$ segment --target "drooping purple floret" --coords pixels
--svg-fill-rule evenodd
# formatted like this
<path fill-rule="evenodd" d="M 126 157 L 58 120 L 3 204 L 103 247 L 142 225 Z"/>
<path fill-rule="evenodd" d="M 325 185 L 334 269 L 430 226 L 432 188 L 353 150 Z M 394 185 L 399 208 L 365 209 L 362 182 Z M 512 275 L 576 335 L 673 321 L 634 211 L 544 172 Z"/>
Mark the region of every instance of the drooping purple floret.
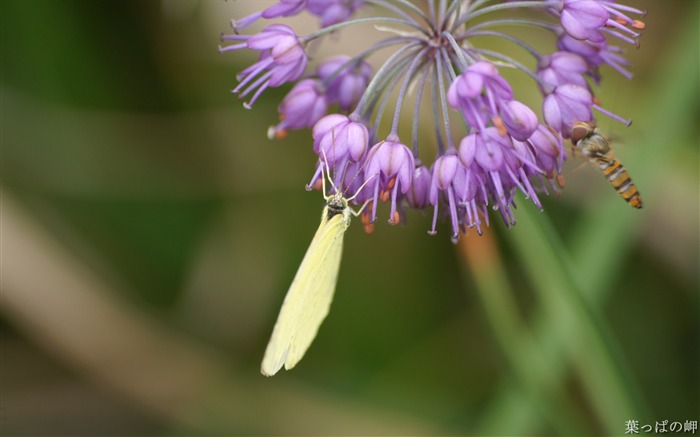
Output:
<path fill-rule="evenodd" d="M 272 24 L 254 36 L 222 35 L 222 40 L 242 40 L 247 42 L 219 48 L 223 52 L 246 48 L 261 51 L 258 62 L 239 73 L 237 77 L 240 82 L 233 92 L 238 94 L 242 98 L 254 91 L 253 97 L 244 105 L 249 109 L 264 90 L 270 87 L 277 87 L 300 78 L 304 71 L 308 60 L 303 46 L 293 29 L 288 26 L 280 24 Z"/>
<path fill-rule="evenodd" d="M 415 161 L 412 153 L 408 147 L 400 142 L 398 138 L 389 136 L 386 141 L 381 141 L 373 146 L 368 153 L 368 160 L 365 173 L 366 180 L 372 178 L 369 186 L 373 188 L 373 205 L 371 215 L 371 220 L 376 221 L 376 211 L 379 200 L 385 201 L 391 196 L 391 206 L 390 217 L 393 218 L 397 209 L 398 193 L 405 194 L 411 186 L 415 165 Z"/>
<path fill-rule="evenodd" d="M 327 113 L 328 107 L 328 103 L 326 95 L 323 91 L 323 86 L 318 80 L 312 79 L 305 79 L 296 84 L 285 97 L 278 108 L 280 115 L 281 121 L 274 129 L 274 131 L 280 133 L 290 129 L 295 130 L 305 128 L 310 128 Z"/>
<path fill-rule="evenodd" d="M 308 10 L 313 14 L 321 18 L 321 27 L 325 27 L 345 21 L 358 9 L 365 5 L 362 0 L 308 0 Z"/>
<path fill-rule="evenodd" d="M 591 109 L 594 103 L 592 96 L 586 88 L 576 85 L 566 84 L 558 87 L 544 99 L 543 106 L 543 113 L 545 121 L 565 138 L 569 138 L 571 128 L 578 122 L 585 122 L 593 120 L 593 115 Z"/>
<path fill-rule="evenodd" d="M 368 63 L 362 60 L 354 61 L 348 56 L 342 55 L 334 57 L 323 62 L 317 67 L 317 75 L 326 85 L 326 91 L 329 102 L 334 103 L 338 103 L 340 108 L 347 111 L 354 108 L 359 102 L 366 89 L 372 74 L 372 68 Z"/>

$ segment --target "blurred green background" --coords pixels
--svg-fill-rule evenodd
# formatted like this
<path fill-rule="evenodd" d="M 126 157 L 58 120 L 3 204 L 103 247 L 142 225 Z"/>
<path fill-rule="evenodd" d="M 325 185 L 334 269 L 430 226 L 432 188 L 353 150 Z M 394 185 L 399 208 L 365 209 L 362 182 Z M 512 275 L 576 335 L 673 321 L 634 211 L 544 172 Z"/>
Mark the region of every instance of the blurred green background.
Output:
<path fill-rule="evenodd" d="M 218 36 L 244 8 L 262 9 L 262 2 L 174 1 L 2 0 L 2 196 L 1 429 L 2 435 L 400 435 L 624 435 L 626 419 L 646 423 L 700 420 L 699 225 L 698 137 L 699 104 L 699 2 L 685 0 L 626 2 L 649 10 L 641 49 L 626 48 L 636 76 L 632 82 L 607 69 L 599 97 L 606 108 L 636 120 L 630 129 L 600 117 L 603 129 L 620 140 L 616 153 L 629 170 L 646 204 L 641 212 L 627 206 L 592 168 L 567 164 L 567 187 L 559 197 L 544 198 L 544 214 L 520 201 L 517 226 L 507 231 L 498 223 L 482 239 L 473 234 L 454 247 L 443 223 L 436 238 L 427 236 L 430 214 L 410 212 L 406 226 L 390 227 L 382 218 L 369 238 L 358 225 L 349 229 L 334 307 L 300 366 L 269 379 L 260 376 L 259 364 L 282 299 L 318 223 L 322 198 L 303 189 L 315 163 L 306 132 L 292 133 L 286 140 L 269 142 L 265 129 L 277 120 L 276 106 L 287 88 L 267 91 L 250 112 L 228 91 L 235 86 L 235 75 L 253 59 L 252 54 L 218 54 Z M 541 36 L 541 50 L 551 50 L 551 40 Z"/>

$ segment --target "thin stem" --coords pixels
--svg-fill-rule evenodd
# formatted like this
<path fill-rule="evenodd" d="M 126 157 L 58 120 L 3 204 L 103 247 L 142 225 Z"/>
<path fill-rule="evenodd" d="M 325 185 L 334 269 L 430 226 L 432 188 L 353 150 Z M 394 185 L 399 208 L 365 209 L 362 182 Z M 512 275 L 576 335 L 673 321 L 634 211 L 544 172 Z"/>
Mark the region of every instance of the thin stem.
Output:
<path fill-rule="evenodd" d="M 439 114 L 437 99 L 438 101 L 438 78 L 440 74 L 439 70 L 436 64 L 434 64 L 435 79 L 437 79 L 432 81 L 432 106 L 433 118 L 435 130 L 436 140 L 438 148 L 438 156 L 443 155 L 445 150 L 444 143 L 442 136 L 442 133 L 440 129 L 441 124 L 440 121 L 440 112 Z"/>
<path fill-rule="evenodd" d="M 450 32 L 444 32 L 440 35 L 447 38 L 453 48 L 454 51 L 458 58 L 460 66 L 461 71 L 464 71 L 469 65 L 461 46 L 457 42 Z"/>
<path fill-rule="evenodd" d="M 487 3 L 493 0 L 476 0 L 468 6 L 467 10 L 475 10 L 479 8 L 484 4 Z"/>
<path fill-rule="evenodd" d="M 439 1 L 438 20 L 438 28 L 444 21 L 447 7 L 446 2 L 446 0 L 441 0 Z M 439 28 L 441 29 L 439 30 L 445 30 L 443 29 Z"/>
<path fill-rule="evenodd" d="M 336 78 L 339 74 L 352 65 L 365 58 L 374 52 L 394 44 L 404 43 L 406 42 L 406 38 L 402 36 L 397 36 L 399 37 L 390 38 L 383 40 L 373 45 L 369 48 L 355 55 L 345 62 L 340 67 L 324 80 L 322 82 L 325 87 Z"/>
<path fill-rule="evenodd" d="M 416 68 L 420 62 L 424 61 L 423 56 L 429 49 L 429 47 L 425 47 L 417 54 L 411 63 L 405 75 L 404 81 L 397 97 L 396 103 L 390 134 L 398 135 L 398 127 L 401 109 L 406 92 L 411 81 Z"/>
<path fill-rule="evenodd" d="M 365 111 L 366 115 L 370 115 L 374 112 L 381 97 L 386 95 L 385 91 L 391 82 L 396 78 L 398 74 L 406 68 L 412 58 L 412 54 L 409 53 L 397 62 L 393 70 L 389 71 L 378 86 L 378 89 L 382 90 L 374 95 L 370 100 Z"/>
<path fill-rule="evenodd" d="M 383 86 L 383 93 L 382 100 L 380 104 L 376 114 L 374 123 L 375 131 L 378 131 L 381 120 L 389 99 L 398 82 L 402 75 L 400 73 L 406 66 L 406 65 L 411 57 L 410 55 L 406 57 L 405 62 L 402 62 L 400 66 L 394 70 L 396 72 L 391 75 L 391 83 L 387 86 Z M 414 59 L 414 61 L 417 56 Z"/>
<path fill-rule="evenodd" d="M 495 11 L 518 8 L 551 8 L 553 4 L 549 1 L 517 1 L 515 2 L 511 2 L 499 4 L 479 9 L 471 8 L 469 12 L 463 15 L 456 24 L 457 27 L 476 17 Z"/>
<path fill-rule="evenodd" d="M 450 18 L 441 31 L 446 31 L 449 27 L 449 29 L 453 29 L 454 24 L 460 16 L 462 7 L 462 0 L 454 0 L 450 5 L 446 12 L 446 16 Z"/>
<path fill-rule="evenodd" d="M 545 29 L 551 31 L 556 31 L 559 27 L 555 24 L 543 21 L 528 19 L 515 19 L 510 18 L 506 19 L 499 19 L 486 21 L 470 27 L 469 30 L 474 31 L 489 27 L 498 26 L 518 25 L 531 26 Z"/>
<path fill-rule="evenodd" d="M 420 26 L 410 15 L 403 10 L 396 6 L 391 3 L 398 3 L 413 11 L 424 20 L 433 31 L 436 30 L 431 20 L 422 10 L 412 3 L 406 0 L 393 0 L 389 1 L 385 0 L 364 0 L 368 3 L 373 3 L 377 5 L 393 11 L 406 19 L 416 23 L 417 26 Z"/>
<path fill-rule="evenodd" d="M 525 50 L 531 54 L 535 59 L 539 61 L 542 57 L 540 53 L 530 45 L 518 38 L 501 32 L 484 30 L 480 31 L 474 31 L 471 29 L 463 35 L 467 38 L 475 36 L 492 36 L 502 38 L 512 42 Z"/>
<path fill-rule="evenodd" d="M 368 99 L 376 93 L 377 86 L 381 82 L 382 78 L 393 65 L 399 57 L 403 55 L 403 53 L 419 44 L 417 41 L 406 45 L 400 48 L 389 57 L 386 62 L 382 65 L 368 85 L 361 99 L 353 113 L 356 117 L 360 118 Z"/>
<path fill-rule="evenodd" d="M 431 68 L 432 67 L 428 66 L 423 71 L 419 85 L 417 90 L 415 106 L 414 107 L 414 111 L 412 127 L 412 150 L 414 156 L 417 160 L 419 156 L 418 143 L 418 135 L 420 110 L 422 99 L 423 92 L 425 87 L 426 81 Z"/>
<path fill-rule="evenodd" d="M 530 69 L 521 63 L 508 56 L 500 54 L 500 53 L 485 49 L 479 49 L 473 48 L 471 50 L 477 53 L 487 55 L 500 60 L 504 62 L 508 63 L 519 69 L 528 75 L 540 85 L 543 85 L 539 77 Z"/>
<path fill-rule="evenodd" d="M 455 59 L 454 62 L 448 62 L 447 64 L 450 75 L 451 80 L 453 81 L 457 78 L 457 73 L 454 67 L 454 63 L 458 63 L 460 61 Z M 450 56 L 451 59 L 455 56 Z M 445 54 L 449 55 L 449 52 Z"/>
<path fill-rule="evenodd" d="M 447 72 L 446 66 L 443 66 L 442 55 L 444 54 L 444 50 L 440 50 L 436 56 L 437 76 L 440 94 L 439 94 L 444 125 L 445 133 L 447 138 L 448 146 L 451 150 L 454 147 L 451 130 L 449 121 L 449 117 L 446 99 L 446 93 L 443 75 L 443 71 Z M 449 63 L 449 59 L 445 56 L 445 62 Z"/>
<path fill-rule="evenodd" d="M 300 38 L 303 43 L 307 43 L 313 40 L 348 26 L 364 24 L 376 22 L 386 22 L 402 24 L 416 29 L 427 36 L 428 34 L 426 30 L 421 26 L 414 22 L 394 17 L 366 17 L 346 21 L 335 24 L 324 28 Z"/>

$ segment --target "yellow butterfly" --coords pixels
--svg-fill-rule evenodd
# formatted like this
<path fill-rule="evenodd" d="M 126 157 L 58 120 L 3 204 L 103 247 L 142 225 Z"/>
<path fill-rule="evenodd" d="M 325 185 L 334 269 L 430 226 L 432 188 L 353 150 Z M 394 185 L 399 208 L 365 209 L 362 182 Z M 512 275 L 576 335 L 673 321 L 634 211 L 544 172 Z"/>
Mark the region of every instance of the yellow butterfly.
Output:
<path fill-rule="evenodd" d="M 359 193 L 369 180 L 365 182 L 354 196 L 346 198 L 337 189 L 330 178 L 335 194 L 326 197 L 325 180 L 322 173 L 324 198 L 326 202 L 321 218 L 321 222 L 286 295 L 264 355 L 261 367 L 261 373 L 266 376 L 271 376 L 277 373 L 283 365 L 288 370 L 292 368 L 300 361 L 315 337 L 319 327 L 328 314 L 335 289 L 342 253 L 343 237 L 350 224 L 351 217 L 360 215 L 368 201 L 356 212 L 348 205 Z"/>

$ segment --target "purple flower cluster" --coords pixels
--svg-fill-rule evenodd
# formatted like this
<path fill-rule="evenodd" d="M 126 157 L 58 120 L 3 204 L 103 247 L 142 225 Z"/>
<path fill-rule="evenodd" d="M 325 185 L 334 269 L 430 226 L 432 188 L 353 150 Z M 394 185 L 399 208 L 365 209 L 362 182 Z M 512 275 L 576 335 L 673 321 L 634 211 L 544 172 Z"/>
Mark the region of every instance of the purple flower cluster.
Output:
<path fill-rule="evenodd" d="M 600 66 L 609 66 L 627 78 L 631 77 L 621 48 L 609 44 L 613 39 L 637 47 L 645 23 L 635 19 L 645 12 L 610 0 L 475 1 L 451 0 L 280 0 L 260 12 L 231 23 L 235 33 L 221 36 L 223 41 L 235 41 L 219 50 L 230 51 L 246 48 L 261 52 L 257 62 L 237 75 L 240 82 L 233 92 L 244 98 L 252 94 L 245 107 L 250 107 L 266 88 L 294 84 L 279 106 L 280 122 L 268 131 L 271 138 L 282 138 L 288 130 L 312 129 L 313 149 L 319 159 L 308 187 L 318 186 L 323 173 L 331 174 L 337 189 L 355 195 L 354 202 L 372 204 L 362 214 L 367 231 L 376 219 L 378 203 L 390 202 L 389 222 L 403 221 L 406 208 L 433 208 L 432 234 L 441 216 L 450 221 L 453 240 L 474 227 L 479 234 L 489 221 L 489 209 L 496 210 L 507 225 L 515 224 L 513 210 L 518 192 L 541 208 L 538 194 L 559 189 L 556 181 L 566 156 L 562 145 L 576 122 L 594 122 L 594 110 L 628 125 L 629 121 L 602 108 L 594 94 L 601 81 Z M 322 60 L 308 72 L 307 44 L 354 26 L 374 26 L 386 31 L 386 37 L 354 54 Z M 320 30 L 301 37 L 285 24 L 271 24 L 249 37 L 238 32 L 258 21 L 296 15 L 305 12 L 320 17 Z M 521 72 L 533 81 L 543 100 L 537 109 L 519 100 L 507 79 L 501 74 L 504 69 Z M 543 54 L 526 41 L 504 30 L 523 25 L 543 29 L 551 34 L 556 51 Z M 482 46 L 488 38 L 504 40 L 522 50 L 522 57 L 515 58 Z M 387 47 L 393 50 L 374 72 L 367 59 Z M 411 111 L 411 124 L 400 131 L 411 139 L 408 143 L 399 139 L 401 113 Z M 366 11 L 362 18 L 351 18 L 360 9 Z M 421 155 L 434 156 L 429 166 Z M 418 133 L 427 120 L 428 133 Z M 542 13 L 542 18 L 534 18 L 533 12 Z"/>

